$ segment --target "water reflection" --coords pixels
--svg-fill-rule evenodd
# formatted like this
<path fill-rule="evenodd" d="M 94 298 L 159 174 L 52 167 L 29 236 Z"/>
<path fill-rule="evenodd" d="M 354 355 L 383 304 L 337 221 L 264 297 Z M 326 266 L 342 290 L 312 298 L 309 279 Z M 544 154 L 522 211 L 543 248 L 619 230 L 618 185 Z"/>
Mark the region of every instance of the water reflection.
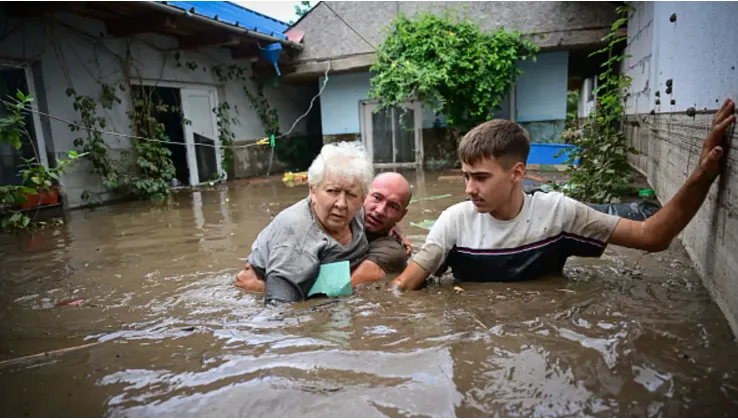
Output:
<path fill-rule="evenodd" d="M 452 381 L 453 365 L 448 349 L 430 347 L 411 354 L 401 354 L 366 351 L 362 352 L 330 350 L 312 351 L 295 354 L 262 355 L 258 357 L 242 356 L 224 356 L 208 361 L 210 368 L 202 372 L 132 371 L 117 372 L 102 378 L 97 385 L 124 385 L 123 393 L 111 402 L 108 415 L 142 417 L 159 416 L 242 416 L 297 417 L 309 413 L 338 413 L 350 411 L 354 416 L 369 417 L 397 414 L 415 416 L 435 416 L 452 417 L 461 398 Z M 229 379 L 234 380 L 227 386 L 217 386 Z M 151 388 L 160 390 L 154 394 L 147 394 Z M 129 408 L 131 400 L 138 402 L 137 406 Z"/>

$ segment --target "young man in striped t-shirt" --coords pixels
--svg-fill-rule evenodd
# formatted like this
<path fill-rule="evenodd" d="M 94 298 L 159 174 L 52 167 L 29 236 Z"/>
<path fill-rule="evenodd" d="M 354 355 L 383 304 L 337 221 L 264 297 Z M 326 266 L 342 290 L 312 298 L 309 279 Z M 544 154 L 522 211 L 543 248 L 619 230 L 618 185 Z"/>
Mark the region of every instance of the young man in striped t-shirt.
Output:
<path fill-rule="evenodd" d="M 410 290 L 419 288 L 429 275 L 445 271 L 450 266 L 457 281 L 486 282 L 509 282 L 531 280 L 547 274 L 560 272 L 569 256 L 600 257 L 607 243 L 654 252 L 664 250 L 693 217 L 703 202 L 712 183 L 720 172 L 723 154 L 723 135 L 735 119 L 733 101 L 728 98 L 713 119 L 712 128 L 704 142 L 698 166 L 673 198 L 660 210 L 645 221 L 634 221 L 599 212 L 558 192 L 523 194 L 521 184 L 530 147 L 527 132 L 517 124 L 504 120 L 492 120 L 471 130 L 461 141 L 459 151 L 467 192 L 472 200 L 454 205 L 444 211 L 431 230 L 423 246 L 400 276 L 392 282 L 396 288 Z"/>

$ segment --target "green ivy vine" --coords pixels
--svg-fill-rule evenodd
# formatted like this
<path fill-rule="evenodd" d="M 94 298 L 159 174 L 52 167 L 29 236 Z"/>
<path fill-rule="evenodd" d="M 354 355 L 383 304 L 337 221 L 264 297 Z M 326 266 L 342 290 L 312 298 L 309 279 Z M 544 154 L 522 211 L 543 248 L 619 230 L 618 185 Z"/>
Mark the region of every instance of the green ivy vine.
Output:
<path fill-rule="evenodd" d="M 252 73 L 250 73 L 246 68 L 233 64 L 227 66 L 219 65 L 212 66 L 212 72 L 219 82 L 223 83 L 232 82 L 238 82 L 243 83 L 243 90 L 250 103 L 255 110 L 264 128 L 265 135 L 278 134 L 279 126 L 279 119 L 277 110 L 273 108 L 264 93 L 264 83 Z M 252 82 L 257 91 L 253 92 L 248 88 L 247 80 Z"/>
<path fill-rule="evenodd" d="M 218 65 L 212 67 L 213 74 L 221 83 L 234 82 L 241 82 L 245 94 L 260 120 L 264 129 L 264 136 L 279 135 L 280 124 L 278 111 L 272 106 L 264 92 L 265 85 L 263 81 L 243 67 L 234 64 L 226 66 Z M 292 136 L 288 138 L 281 138 L 275 150 L 275 154 L 279 160 L 286 163 L 296 170 L 307 168 L 312 160 L 309 150 L 309 139 L 304 136 Z M 230 145 L 235 137 L 230 128 L 231 124 L 235 124 L 237 120 L 228 114 L 230 108 L 225 101 L 215 112 L 218 120 L 218 125 L 221 129 L 221 142 L 225 145 Z M 226 162 L 232 162 L 232 151 L 227 147 L 223 157 L 224 161 L 223 168 L 230 167 Z M 247 80 L 254 86 L 255 90 L 250 89 Z"/>
<path fill-rule="evenodd" d="M 279 133 L 280 122 L 277 110 L 272 106 L 267 98 L 264 94 L 264 85 L 256 76 L 252 74 L 249 79 L 256 85 L 256 92 L 252 93 L 246 85 L 243 86 L 244 91 L 252 106 L 256 111 L 258 116 L 262 123 L 264 128 L 264 132 L 266 136 L 275 135 Z"/>
<path fill-rule="evenodd" d="M 73 99 L 73 109 L 79 113 L 81 119 L 68 126 L 72 132 L 80 132 L 82 135 L 74 140 L 73 145 L 83 153 L 92 165 L 92 171 L 100 177 L 105 187 L 111 191 L 117 190 L 120 184 L 120 174 L 119 163 L 109 156 L 110 147 L 104 140 L 100 132 L 107 128 L 107 122 L 105 118 L 98 115 L 98 105 L 94 98 L 78 94 L 72 87 L 66 90 L 67 96 Z M 101 96 L 101 104 L 103 109 L 111 109 L 115 103 L 121 104 L 121 100 L 116 94 L 115 88 L 108 85 L 103 85 Z M 87 190 L 82 193 L 82 200 L 90 201 L 91 193 Z"/>
<path fill-rule="evenodd" d="M 22 204 L 28 203 L 28 197 L 50 191 L 59 182 L 60 176 L 81 157 L 85 155 L 74 151 L 67 152 L 67 159 L 56 159 L 56 165 L 50 169 L 40 164 L 38 151 L 35 146 L 31 136 L 26 127 L 26 119 L 24 113 L 33 103 L 33 97 L 18 90 L 15 98 L 9 98 L 5 102 L 5 115 L 0 120 L 0 143 L 6 143 L 18 151 L 21 147 L 24 139 L 29 142 L 34 153 L 34 157 L 25 160 L 20 169 L 22 181 L 20 185 L 0 185 L 0 225 L 4 231 L 15 232 L 31 230 L 49 225 L 58 225 L 64 222 L 60 219 L 55 219 L 50 223 L 41 221 L 36 222 L 27 214 L 17 208 Z"/>
<path fill-rule="evenodd" d="M 169 197 L 172 191 L 170 182 L 176 173 L 171 157 L 171 152 L 164 143 L 143 140 L 131 139 L 131 143 L 136 154 L 136 174 L 130 173 L 133 168 L 125 167 L 121 162 L 110 157 L 110 147 L 104 140 L 101 133 L 107 126 L 106 119 L 98 115 L 98 105 L 103 109 L 111 109 L 116 104 L 121 104 L 122 100 L 118 96 L 118 90 L 112 85 L 102 84 L 99 103 L 93 97 L 80 95 L 72 88 L 67 90 L 67 96 L 73 99 L 73 108 L 80 114 L 80 119 L 69 126 L 73 132 L 83 132 L 84 135 L 74 140 L 74 145 L 87 156 L 95 174 L 99 175 L 104 185 L 108 190 L 132 195 L 139 199 L 163 200 Z M 131 107 L 127 112 L 132 133 L 138 137 L 168 141 L 164 126 L 153 115 L 153 111 L 168 112 L 182 112 L 178 107 L 170 107 L 153 98 L 152 92 L 143 89 L 131 89 Z M 88 202 L 92 196 L 89 191 L 84 191 L 81 197 Z M 121 84 L 119 88 L 121 92 L 126 92 L 126 88 Z M 183 118 L 183 124 L 188 122 Z"/>
<path fill-rule="evenodd" d="M 628 147 L 623 129 L 625 116 L 624 92 L 631 86 L 631 78 L 624 74 L 618 72 L 619 63 L 627 57 L 618 47 L 627 40 L 627 36 L 617 36 L 618 31 L 627 25 L 628 16 L 632 10 L 632 6 L 626 5 L 617 7 L 618 18 L 612 25 L 610 31 L 601 41 L 609 41 L 607 46 L 589 55 L 604 55 L 608 58 L 601 66 L 603 70 L 599 77 L 600 84 L 593 92 L 596 98 L 596 105 L 577 135 L 568 138 L 575 147 L 569 154 L 567 173 L 575 187 L 567 192 L 579 200 L 599 202 L 616 202 L 622 196 L 633 191 L 631 170 L 628 160 L 629 153 L 639 153 L 634 148 Z M 576 167 L 572 164 L 578 160 L 581 162 Z"/>
<path fill-rule="evenodd" d="M 233 159 L 233 152 L 231 147 L 233 144 L 236 136 L 232 130 L 232 125 L 239 125 L 240 123 L 238 119 L 230 116 L 231 105 L 225 101 L 218 104 L 218 106 L 213 110 L 216 115 L 217 123 L 219 130 L 219 138 L 220 142 L 223 147 L 222 160 L 222 169 L 226 174 L 230 170 Z"/>
<path fill-rule="evenodd" d="M 437 15 L 427 12 L 422 12 L 410 18 L 401 13 L 389 26 L 391 31 L 380 46 L 376 64 L 369 69 L 375 74 L 371 81 L 370 97 L 378 100 L 380 108 L 386 109 L 411 99 L 418 99 L 429 105 L 435 113 L 444 115 L 449 127 L 464 132 L 489 119 L 505 97 L 516 77 L 522 73 L 517 63 L 530 57 L 534 60 L 539 48 L 530 41 L 522 39 L 522 33 L 501 28 L 491 32 L 482 32 L 477 24 L 470 19 L 449 13 Z"/>
<path fill-rule="evenodd" d="M 177 172 L 171 158 L 171 151 L 162 143 L 151 141 L 130 139 L 136 152 L 136 164 L 139 172 L 128 181 L 131 194 L 140 199 L 164 200 L 171 196 L 172 190 L 170 182 Z M 166 133 L 164 124 L 158 121 L 153 115 L 153 111 L 164 112 L 177 112 L 177 110 L 155 99 L 152 94 L 145 89 L 140 89 L 133 92 L 131 108 L 128 114 L 130 121 L 130 128 L 135 136 L 150 139 L 170 141 Z"/>
<path fill-rule="evenodd" d="M 80 116 L 80 120 L 69 125 L 72 131 L 85 132 L 73 142 L 77 148 L 87 156 L 95 173 L 99 175 L 108 190 L 131 194 L 140 199 L 165 199 L 171 195 L 170 181 L 176 173 L 171 157 L 171 151 L 162 143 L 131 139 L 136 155 L 137 175 L 130 175 L 120 162 L 110 158 L 110 148 L 105 142 L 100 132 L 105 130 L 107 123 L 105 118 L 98 116 L 98 106 L 104 109 L 110 109 L 116 104 L 122 103 L 114 86 L 103 84 L 98 103 L 93 97 L 80 95 L 73 89 L 68 89 L 67 94 L 73 101 L 73 106 Z M 278 134 L 279 122 L 277 110 L 273 108 L 264 94 L 264 85 L 244 67 L 233 64 L 212 66 L 211 71 L 220 82 L 241 82 L 245 93 L 261 120 L 266 135 Z M 181 113 L 181 109 L 163 104 L 145 89 L 131 89 L 131 107 L 127 114 L 130 120 L 130 127 L 134 136 L 169 141 L 164 125 L 154 118 L 154 112 L 180 112 L 183 124 L 192 124 Z M 231 168 L 233 160 L 232 146 L 235 139 L 233 126 L 241 124 L 238 118 L 232 117 L 232 111 L 238 112 L 238 108 L 223 100 L 214 110 L 219 130 L 219 140 L 223 146 L 222 167 L 225 173 Z M 206 68 L 193 61 L 181 62 L 181 54 L 177 51 L 175 58 L 177 67 L 186 67 L 192 71 Z M 257 87 L 253 93 L 247 84 L 248 79 Z M 82 198 L 88 200 L 91 194 L 86 190 Z M 119 90 L 123 93 L 127 89 L 120 84 Z"/>

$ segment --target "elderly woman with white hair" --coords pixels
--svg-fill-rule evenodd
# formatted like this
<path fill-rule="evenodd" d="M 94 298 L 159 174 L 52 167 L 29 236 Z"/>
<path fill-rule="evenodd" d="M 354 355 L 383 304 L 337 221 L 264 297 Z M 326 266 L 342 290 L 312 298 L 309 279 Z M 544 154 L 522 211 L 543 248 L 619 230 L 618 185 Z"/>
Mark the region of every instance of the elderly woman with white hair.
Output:
<path fill-rule="evenodd" d="M 280 212 L 274 219 L 258 236 L 252 246 L 252 252 L 247 259 L 248 264 L 265 283 L 265 302 L 273 304 L 305 300 L 319 273 L 321 264 L 348 260 L 352 269 L 367 256 L 368 243 L 364 230 L 363 202 L 373 178 L 373 169 L 363 146 L 359 143 L 342 142 L 325 145 L 308 170 L 309 197 Z"/>

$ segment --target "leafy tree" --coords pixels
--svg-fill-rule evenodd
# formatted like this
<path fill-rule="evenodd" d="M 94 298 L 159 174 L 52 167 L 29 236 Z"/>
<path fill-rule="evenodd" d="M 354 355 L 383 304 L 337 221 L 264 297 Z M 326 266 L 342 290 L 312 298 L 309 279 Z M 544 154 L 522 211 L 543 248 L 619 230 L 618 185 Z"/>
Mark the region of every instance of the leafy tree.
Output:
<path fill-rule="evenodd" d="M 295 6 L 295 12 L 298 17 L 302 17 L 304 15 L 310 10 L 312 6 L 311 7 L 310 1 L 301 1 L 300 4 Z"/>
<path fill-rule="evenodd" d="M 533 56 L 540 49 L 530 41 L 522 39 L 522 33 L 501 28 L 491 32 L 482 32 L 478 24 L 469 18 L 459 17 L 458 13 L 438 15 L 422 12 L 411 18 L 401 14 L 389 25 L 390 32 L 379 48 L 377 62 L 370 70 L 375 74 L 371 82 L 370 97 L 378 99 L 381 108 L 388 108 L 412 98 L 423 101 L 438 114 L 443 114 L 449 127 L 465 132 L 490 118 L 491 113 L 499 109 L 499 104 L 506 96 L 516 77 L 522 73 L 518 66 L 519 62 Z"/>

